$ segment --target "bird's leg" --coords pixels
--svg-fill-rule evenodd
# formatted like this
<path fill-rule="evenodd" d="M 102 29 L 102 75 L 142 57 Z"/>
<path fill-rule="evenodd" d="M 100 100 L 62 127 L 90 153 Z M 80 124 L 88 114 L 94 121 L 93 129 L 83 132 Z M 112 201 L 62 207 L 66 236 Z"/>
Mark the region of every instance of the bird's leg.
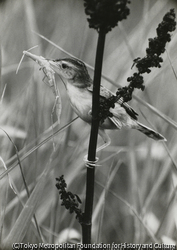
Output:
<path fill-rule="evenodd" d="M 107 135 L 104 129 L 100 129 L 100 127 L 98 133 L 100 135 L 104 142 L 104 144 L 97 148 L 96 151 L 97 152 L 102 150 L 108 146 L 110 145 L 111 141 L 110 137 Z"/>
<path fill-rule="evenodd" d="M 111 141 L 110 137 L 107 135 L 104 129 L 99 128 L 98 134 L 100 135 L 104 142 L 104 144 L 97 148 L 96 151 L 97 152 L 101 151 L 102 150 L 108 146 L 110 145 Z M 95 167 L 95 165 L 98 160 L 98 158 L 95 159 L 97 160 L 93 162 L 89 161 L 88 160 L 88 155 L 85 155 L 84 157 L 84 161 L 87 163 L 89 163 L 89 165 L 94 165 Z"/>

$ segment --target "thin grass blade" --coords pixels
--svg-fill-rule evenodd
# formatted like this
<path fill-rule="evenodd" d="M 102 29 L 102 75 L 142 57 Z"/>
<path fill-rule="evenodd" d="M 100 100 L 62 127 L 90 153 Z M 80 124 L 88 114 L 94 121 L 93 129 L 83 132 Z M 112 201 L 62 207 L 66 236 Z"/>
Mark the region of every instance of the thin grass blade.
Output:
<path fill-rule="evenodd" d="M 47 176 L 50 169 L 50 162 L 49 162 L 42 174 L 35 188 L 31 194 L 24 207 L 16 221 L 11 231 L 4 241 L 3 244 L 5 247 L 9 247 L 10 248 L 14 242 L 23 242 L 24 237 L 29 227 L 29 225 L 34 214 L 37 208 L 37 206 L 44 191 L 44 189 L 46 181 Z"/>
<path fill-rule="evenodd" d="M 72 121 L 65 125 L 63 127 L 56 131 L 51 135 L 46 138 L 41 142 L 37 145 L 30 149 L 29 150 L 27 153 L 21 155 L 23 156 L 20 158 L 21 163 L 24 159 L 25 159 L 35 151 L 46 143 L 52 139 L 54 138 L 52 137 L 57 135 L 57 134 L 62 132 L 67 128 L 77 119 L 79 118 L 77 117 L 72 120 Z M 0 180 L 6 175 L 10 172 L 17 166 L 18 166 L 18 162 L 16 160 L 16 162 L 12 164 L 9 168 L 0 175 Z"/>

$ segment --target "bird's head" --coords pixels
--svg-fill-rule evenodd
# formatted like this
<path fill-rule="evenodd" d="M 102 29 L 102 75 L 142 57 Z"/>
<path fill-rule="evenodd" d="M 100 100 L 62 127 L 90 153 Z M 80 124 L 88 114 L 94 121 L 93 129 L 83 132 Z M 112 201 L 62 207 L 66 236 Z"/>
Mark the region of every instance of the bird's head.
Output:
<path fill-rule="evenodd" d="M 77 59 L 73 58 L 64 58 L 66 59 L 49 60 L 50 66 L 56 73 L 65 79 L 69 82 L 78 87 L 83 88 L 91 85 L 92 81 L 89 75 L 86 67 L 84 63 L 81 61 Z"/>

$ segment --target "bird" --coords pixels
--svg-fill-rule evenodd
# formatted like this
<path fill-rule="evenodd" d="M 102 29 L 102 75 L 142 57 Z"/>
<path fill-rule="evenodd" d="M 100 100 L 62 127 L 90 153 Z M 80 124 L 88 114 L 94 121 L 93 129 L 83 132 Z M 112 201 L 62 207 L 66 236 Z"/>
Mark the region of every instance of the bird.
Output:
<path fill-rule="evenodd" d="M 59 75 L 65 86 L 71 105 L 75 112 L 81 119 L 87 123 L 91 124 L 92 120 L 92 112 L 91 114 L 92 106 L 93 82 L 90 76 L 87 69 L 86 65 L 82 61 L 78 59 L 73 57 L 61 59 L 47 59 L 41 56 L 34 55 L 28 51 L 23 51 L 23 54 L 26 55 L 39 64 L 43 70 L 43 71 L 49 82 L 52 80 L 55 73 Z M 154 130 L 144 125 L 138 121 L 138 114 L 128 103 L 124 102 L 122 98 L 117 100 L 114 106 L 114 108 L 110 108 L 110 112 L 113 115 L 108 117 L 102 122 L 100 121 L 98 133 L 102 138 L 104 142 L 104 144 L 97 148 L 96 151 L 97 152 L 103 149 L 108 146 L 111 142 L 110 138 L 105 131 L 106 129 L 114 130 L 118 129 L 119 130 L 122 128 L 135 129 L 141 132 L 147 136 L 157 141 L 166 141 L 166 138 L 162 135 Z M 110 98 L 114 94 L 108 89 L 101 85 L 100 88 L 100 101 Z"/>
<path fill-rule="evenodd" d="M 90 76 L 87 69 L 85 63 L 78 59 L 72 57 L 68 58 L 51 60 L 48 60 L 49 65 L 54 72 L 60 76 L 65 86 L 68 97 L 71 105 L 76 114 L 85 122 L 91 124 L 92 118 L 91 112 L 92 108 L 93 81 Z M 98 134 L 103 138 L 104 144 L 97 149 L 97 152 L 108 146 L 111 142 L 110 138 L 105 130 L 119 130 L 122 128 L 135 129 L 141 132 L 147 136 L 157 141 L 166 141 L 166 138 L 162 135 L 154 130 L 146 126 L 139 122 L 137 117 L 138 115 L 136 111 L 127 103 L 120 99 L 115 103 L 114 108 L 110 108 L 110 112 L 112 113 L 113 117 L 107 117 L 104 122 L 100 122 Z M 111 97 L 113 93 L 102 85 L 100 87 L 100 101 Z"/>

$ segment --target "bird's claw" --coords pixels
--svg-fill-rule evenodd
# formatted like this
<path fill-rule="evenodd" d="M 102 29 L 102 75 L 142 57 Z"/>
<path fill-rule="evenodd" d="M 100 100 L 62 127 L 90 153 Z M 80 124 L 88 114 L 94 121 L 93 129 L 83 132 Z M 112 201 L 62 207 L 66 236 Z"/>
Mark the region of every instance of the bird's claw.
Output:
<path fill-rule="evenodd" d="M 85 164 L 88 168 L 92 168 L 98 166 L 102 166 L 95 163 L 99 162 L 98 161 L 99 159 L 97 156 L 95 161 L 89 161 L 88 159 L 88 155 L 86 155 L 85 157 L 84 155 L 84 160 Z"/>

